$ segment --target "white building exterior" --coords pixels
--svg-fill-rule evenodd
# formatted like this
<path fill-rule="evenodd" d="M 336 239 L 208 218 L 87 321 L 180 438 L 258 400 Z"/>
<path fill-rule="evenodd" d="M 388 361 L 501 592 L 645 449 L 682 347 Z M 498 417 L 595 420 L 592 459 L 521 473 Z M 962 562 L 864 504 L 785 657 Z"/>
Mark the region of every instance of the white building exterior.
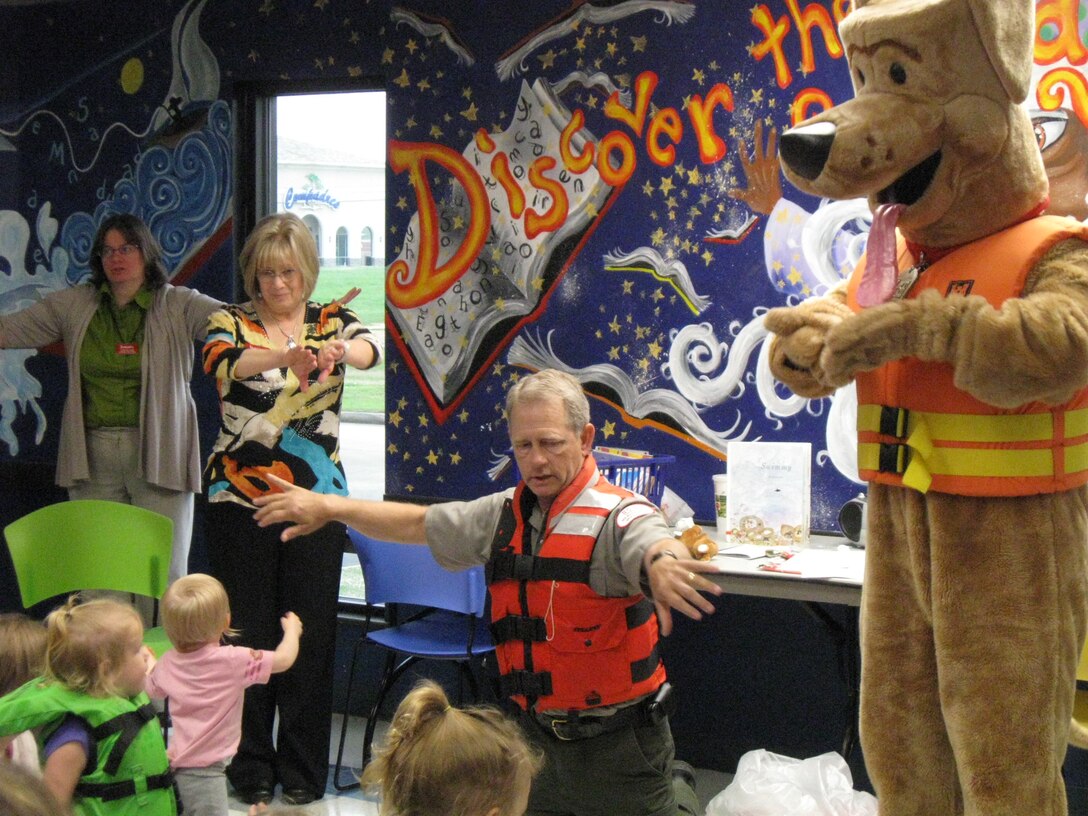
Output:
<path fill-rule="evenodd" d="M 277 187 L 277 210 L 294 213 L 302 218 L 315 237 L 322 266 L 385 266 L 385 168 L 383 163 L 280 136 L 278 140 Z"/>

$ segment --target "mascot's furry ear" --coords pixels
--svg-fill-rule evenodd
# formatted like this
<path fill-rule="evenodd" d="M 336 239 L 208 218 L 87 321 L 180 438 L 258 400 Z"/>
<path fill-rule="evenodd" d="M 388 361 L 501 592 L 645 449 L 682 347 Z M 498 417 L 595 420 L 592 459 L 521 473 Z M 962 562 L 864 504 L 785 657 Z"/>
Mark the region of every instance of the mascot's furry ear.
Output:
<path fill-rule="evenodd" d="M 990 61 L 995 71 L 1011 101 L 1018 104 L 1026 99 L 1030 84 L 1033 60 L 1034 19 L 1035 3 L 1031 0 L 966 0 Z"/>
<path fill-rule="evenodd" d="M 945 2 L 966 4 L 990 62 L 1005 92 L 1011 101 L 1018 104 L 1026 99 L 1030 85 L 1033 56 L 1034 23 L 1035 5 L 1034 0 L 926 0 L 932 5 L 941 5 Z M 897 7 L 917 7 L 919 0 L 852 0 L 850 12 L 866 7 L 879 8 L 892 13 Z"/>

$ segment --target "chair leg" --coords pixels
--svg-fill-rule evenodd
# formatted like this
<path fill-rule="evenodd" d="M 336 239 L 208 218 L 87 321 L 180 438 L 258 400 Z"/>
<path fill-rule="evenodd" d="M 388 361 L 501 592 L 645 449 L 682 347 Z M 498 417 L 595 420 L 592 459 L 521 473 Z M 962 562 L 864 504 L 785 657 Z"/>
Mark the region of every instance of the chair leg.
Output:
<path fill-rule="evenodd" d="M 470 698 L 472 702 L 479 702 L 479 690 L 475 675 L 472 669 L 472 665 L 470 660 L 458 662 L 462 679 L 461 684 L 463 686 L 465 678 L 467 679 L 471 697 Z"/>
<path fill-rule="evenodd" d="M 364 737 L 363 756 L 362 757 L 364 769 L 371 759 L 371 749 L 379 713 L 382 704 L 388 692 L 395 684 L 404 671 L 419 660 L 419 657 L 411 656 L 403 660 L 399 665 L 395 664 L 395 653 L 390 652 L 387 662 L 387 669 L 382 681 L 374 704 L 368 719 Z"/>
<path fill-rule="evenodd" d="M 360 783 L 357 781 L 341 785 L 340 780 L 341 771 L 343 766 L 343 756 L 350 712 L 350 703 L 354 677 L 360 647 L 366 642 L 361 637 L 356 643 L 353 649 L 345 697 L 344 709 L 339 739 L 336 761 L 333 776 L 333 785 L 336 790 L 342 792 L 360 787 Z"/>

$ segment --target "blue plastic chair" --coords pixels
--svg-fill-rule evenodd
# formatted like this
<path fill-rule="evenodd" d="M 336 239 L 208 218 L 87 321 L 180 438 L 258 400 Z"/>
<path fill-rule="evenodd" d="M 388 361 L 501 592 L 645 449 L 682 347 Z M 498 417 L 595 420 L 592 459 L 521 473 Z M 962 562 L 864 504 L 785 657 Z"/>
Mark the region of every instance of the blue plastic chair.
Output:
<path fill-rule="evenodd" d="M 368 763 L 379 711 L 388 693 L 405 671 L 422 659 L 455 661 L 469 686 L 473 700 L 478 698 L 478 688 L 471 664 L 473 659 L 495 650 L 485 613 L 487 591 L 483 568 L 477 567 L 458 572 L 447 571 L 437 564 L 427 546 L 399 544 L 370 538 L 349 527 L 348 532 L 357 553 L 364 577 L 367 609 L 364 631 L 354 648 L 348 679 L 345 706 L 333 779 L 334 786 L 339 792 L 358 787 L 358 781 L 341 786 L 340 779 L 354 674 L 360 647 L 366 644 L 377 645 L 389 651 L 382 681 L 367 721 L 363 746 L 362 767 Z M 395 621 L 395 609 L 388 608 L 388 625 L 383 628 L 371 628 L 374 605 L 398 605 L 426 607 L 402 622 Z"/>

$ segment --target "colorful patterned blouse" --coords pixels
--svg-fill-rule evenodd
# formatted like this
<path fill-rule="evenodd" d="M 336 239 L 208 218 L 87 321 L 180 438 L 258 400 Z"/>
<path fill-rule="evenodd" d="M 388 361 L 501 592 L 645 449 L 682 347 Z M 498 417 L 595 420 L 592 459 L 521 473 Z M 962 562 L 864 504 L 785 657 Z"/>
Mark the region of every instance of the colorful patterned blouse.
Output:
<path fill-rule="evenodd" d="M 203 475 L 210 502 L 231 501 L 252 507 L 252 498 L 270 491 L 263 474 L 270 472 L 290 482 L 321 493 L 348 495 L 346 478 L 338 455 L 339 419 L 344 380 L 344 364 L 336 364 L 324 383 L 316 383 L 317 371 L 311 373 L 308 391 L 301 391 L 297 377 L 289 368 L 272 369 L 247 378 L 235 378 L 234 369 L 242 352 L 249 348 L 273 348 L 251 302 L 224 307 L 211 316 L 203 354 L 203 370 L 216 378 L 221 404 L 221 428 Z M 306 304 L 305 323 L 299 342 L 315 352 L 327 341 L 364 339 L 374 347 L 376 361 L 381 350 L 352 311 L 337 303 L 326 305 L 310 302 Z"/>

